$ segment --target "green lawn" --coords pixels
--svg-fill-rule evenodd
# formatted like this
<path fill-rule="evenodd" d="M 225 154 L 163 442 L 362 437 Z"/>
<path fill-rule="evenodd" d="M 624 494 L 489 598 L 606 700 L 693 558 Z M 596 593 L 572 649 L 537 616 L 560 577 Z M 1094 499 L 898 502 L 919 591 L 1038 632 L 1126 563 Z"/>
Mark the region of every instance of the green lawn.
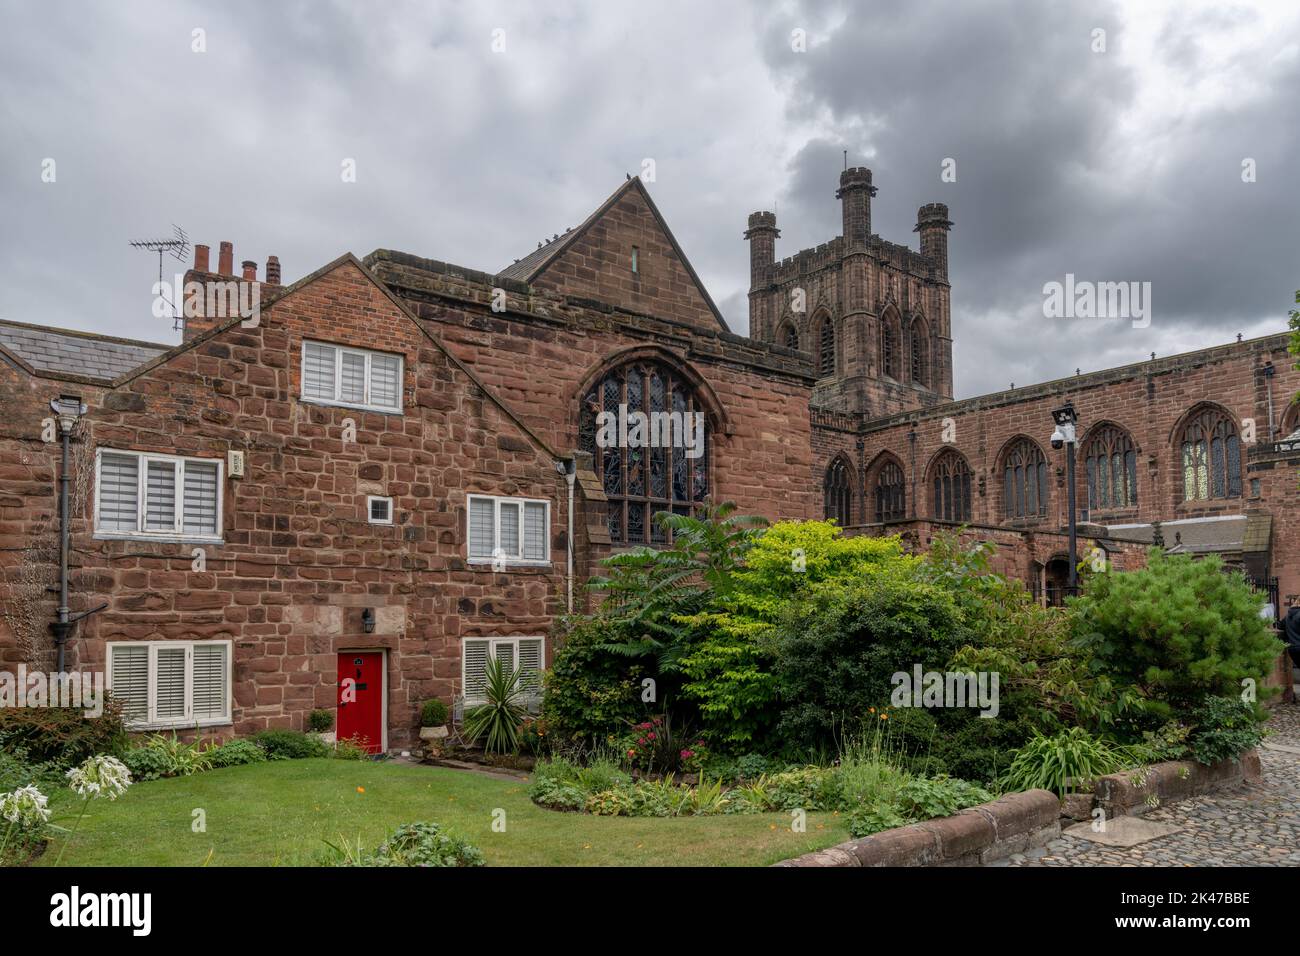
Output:
<path fill-rule="evenodd" d="M 791 833 L 789 814 L 662 819 L 597 817 L 542 809 L 527 799 L 527 783 L 443 768 L 340 760 L 314 759 L 273 762 L 215 770 L 187 777 L 136 784 L 117 802 L 94 801 L 63 856 L 62 865 L 151 866 L 238 865 L 312 865 L 326 838 L 337 843 L 339 836 L 372 848 L 396 825 L 417 821 L 438 821 L 483 850 L 489 865 L 764 865 L 849 839 L 844 816 L 808 814 L 806 834 Z M 81 804 L 67 794 L 55 801 L 57 824 L 70 826 Z M 193 810 L 206 812 L 206 832 L 192 833 Z M 505 810 L 506 832 L 492 832 L 493 810 Z M 61 848 L 55 839 L 40 861 L 50 866 Z"/>

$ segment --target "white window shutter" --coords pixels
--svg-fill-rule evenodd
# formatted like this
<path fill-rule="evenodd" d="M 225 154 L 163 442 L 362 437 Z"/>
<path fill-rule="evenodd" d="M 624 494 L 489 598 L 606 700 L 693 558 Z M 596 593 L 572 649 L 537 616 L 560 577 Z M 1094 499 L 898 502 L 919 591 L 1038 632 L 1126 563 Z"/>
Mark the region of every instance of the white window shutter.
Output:
<path fill-rule="evenodd" d="M 105 453 L 101 454 L 98 496 L 98 530 L 107 531 L 133 532 L 139 530 L 138 511 L 139 485 L 139 460 L 136 456 Z"/>
<path fill-rule="evenodd" d="M 541 682 L 541 673 L 543 669 L 543 642 L 541 638 L 525 638 L 518 641 L 518 667 L 522 674 L 521 685 L 527 695 L 531 697 L 536 697 L 540 695 Z"/>
<path fill-rule="evenodd" d="M 489 641 L 481 639 L 464 639 L 462 647 L 463 693 L 467 702 L 472 703 L 482 702 L 484 698 L 484 686 L 489 648 Z"/>
<path fill-rule="evenodd" d="M 114 646 L 109 650 L 111 696 L 123 705 L 125 718 L 134 721 L 145 721 L 148 716 L 148 697 L 149 647 L 145 645 L 133 646 Z"/>
<path fill-rule="evenodd" d="M 371 390 L 370 405 L 386 408 L 400 408 L 401 378 L 402 359 L 397 356 L 375 354 L 371 356 Z"/>
<path fill-rule="evenodd" d="M 224 644 L 200 643 L 193 646 L 193 669 L 192 716 L 197 719 L 204 718 L 218 718 L 226 716 L 229 712 L 228 702 L 229 674 L 228 660 L 229 646 Z"/>
<path fill-rule="evenodd" d="M 499 546 L 507 558 L 516 558 L 520 556 L 520 505 L 512 502 L 501 502 L 499 506 L 500 514 L 500 537 Z"/>
<path fill-rule="evenodd" d="M 365 375 L 366 357 L 364 353 L 348 352 L 343 352 L 341 360 L 341 377 L 338 401 L 356 404 L 365 404 Z"/>
<path fill-rule="evenodd" d="M 218 467 L 216 463 L 201 463 L 186 460 L 184 467 L 183 529 L 187 534 L 214 535 L 218 534 L 217 522 L 218 500 Z"/>
<path fill-rule="evenodd" d="M 176 462 L 170 460 L 164 461 L 146 460 L 147 472 L 145 494 L 145 530 L 172 532 L 176 531 Z"/>
<path fill-rule="evenodd" d="M 524 508 L 525 527 L 523 557 L 528 560 L 545 560 L 547 556 L 546 549 L 547 534 L 546 525 L 547 504 L 540 502 L 527 502 Z"/>
<path fill-rule="evenodd" d="M 491 499 L 479 498 L 471 498 L 468 505 L 469 515 L 469 557 L 474 558 L 492 558 L 495 545 L 494 503 Z"/>
<path fill-rule="evenodd" d="M 493 651 L 494 657 L 504 665 L 504 669 L 509 673 L 513 673 L 516 668 L 516 649 L 514 643 L 509 641 L 500 641 L 495 643 Z"/>
<path fill-rule="evenodd" d="M 156 657 L 155 688 L 155 706 L 154 717 L 158 720 L 168 720 L 186 717 L 186 657 L 188 646 L 183 645 L 174 647 L 162 646 L 157 648 Z"/>
<path fill-rule="evenodd" d="M 331 346 L 309 342 L 304 345 L 302 376 L 303 397 L 332 401 L 336 398 L 335 379 L 336 349 Z"/>

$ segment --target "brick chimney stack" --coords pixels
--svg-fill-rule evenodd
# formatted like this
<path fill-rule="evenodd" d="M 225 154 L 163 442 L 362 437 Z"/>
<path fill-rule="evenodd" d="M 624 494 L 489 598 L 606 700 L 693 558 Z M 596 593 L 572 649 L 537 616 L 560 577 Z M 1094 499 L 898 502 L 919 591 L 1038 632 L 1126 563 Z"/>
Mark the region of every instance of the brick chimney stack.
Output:
<path fill-rule="evenodd" d="M 244 260 L 242 263 L 242 278 L 246 281 L 255 282 L 257 277 L 257 263 L 252 260 Z"/>
<path fill-rule="evenodd" d="M 866 245 L 871 234 L 871 198 L 878 192 L 872 184 L 872 171 L 865 167 L 854 167 L 842 171 L 836 196 L 842 203 L 843 237 L 847 246 Z"/>
<path fill-rule="evenodd" d="M 281 272 L 280 263 L 277 256 L 272 255 L 268 257 L 266 265 L 265 280 L 267 285 L 278 286 L 281 284 Z"/>
<path fill-rule="evenodd" d="M 227 241 L 221 241 L 219 248 L 218 273 L 224 276 L 231 276 L 234 274 L 233 267 L 233 246 L 231 242 Z"/>
<path fill-rule="evenodd" d="M 210 249 L 208 245 L 194 245 L 195 255 L 193 269 L 198 272 L 208 272 L 210 263 Z"/>

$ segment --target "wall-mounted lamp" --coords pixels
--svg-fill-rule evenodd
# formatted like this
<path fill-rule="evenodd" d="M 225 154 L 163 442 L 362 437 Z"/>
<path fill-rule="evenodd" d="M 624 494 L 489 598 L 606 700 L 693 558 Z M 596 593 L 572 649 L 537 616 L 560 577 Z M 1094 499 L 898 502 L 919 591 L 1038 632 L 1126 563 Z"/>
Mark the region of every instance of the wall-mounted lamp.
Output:
<path fill-rule="evenodd" d="M 373 609 L 369 608 L 365 608 L 362 613 L 361 618 L 362 628 L 364 633 L 369 634 L 374 632 L 376 620 Z"/>

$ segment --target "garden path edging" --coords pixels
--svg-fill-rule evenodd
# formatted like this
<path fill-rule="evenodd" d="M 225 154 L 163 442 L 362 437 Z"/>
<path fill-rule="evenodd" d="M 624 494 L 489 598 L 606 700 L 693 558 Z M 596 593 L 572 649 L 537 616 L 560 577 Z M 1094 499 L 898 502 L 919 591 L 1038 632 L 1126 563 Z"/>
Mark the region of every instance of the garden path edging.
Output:
<path fill-rule="evenodd" d="M 1007 795 L 952 815 L 885 831 L 776 863 L 780 867 L 977 866 L 1045 845 L 1060 836 L 1060 805 L 1056 795 L 1046 790 L 1031 790 Z"/>

